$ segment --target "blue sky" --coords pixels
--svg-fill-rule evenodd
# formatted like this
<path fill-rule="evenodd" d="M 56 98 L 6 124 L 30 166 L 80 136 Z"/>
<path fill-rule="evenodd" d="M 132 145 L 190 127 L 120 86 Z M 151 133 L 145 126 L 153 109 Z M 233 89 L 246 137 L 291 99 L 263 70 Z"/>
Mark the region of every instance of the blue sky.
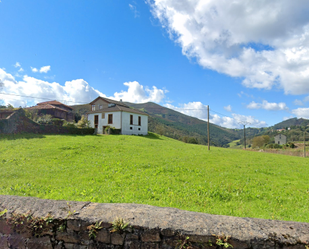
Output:
<path fill-rule="evenodd" d="M 294 117 L 309 118 L 309 18 L 307 14 L 309 10 L 309 2 L 302 0 L 295 1 L 285 0 L 264 1 L 204 0 L 151 0 L 147 1 L 113 0 L 44 1 L 38 0 L 0 0 L 0 7 L 0 84 L 0 104 L 19 106 L 30 106 L 43 101 L 55 99 L 70 104 L 89 103 L 99 95 L 139 103 L 151 101 L 202 119 L 207 119 L 206 105 L 210 105 L 212 122 L 225 127 L 240 128 L 240 122 L 246 122 L 252 127 L 263 127 L 273 125 L 287 118 Z"/>

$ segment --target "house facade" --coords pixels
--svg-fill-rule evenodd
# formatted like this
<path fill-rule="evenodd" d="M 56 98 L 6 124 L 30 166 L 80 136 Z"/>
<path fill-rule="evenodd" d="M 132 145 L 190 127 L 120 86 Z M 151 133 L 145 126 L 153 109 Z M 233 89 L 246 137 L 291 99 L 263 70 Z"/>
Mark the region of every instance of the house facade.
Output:
<path fill-rule="evenodd" d="M 90 103 L 91 107 L 91 111 L 87 113 L 87 118 L 90 122 L 90 126 L 97 129 L 96 130 L 98 134 L 104 134 L 107 128 L 112 127 L 118 130 L 120 130 L 120 134 L 127 135 L 148 135 L 148 116 L 144 113 L 138 110 L 133 109 L 128 106 L 121 101 L 115 101 L 107 98 L 99 97 Z"/>
<path fill-rule="evenodd" d="M 279 134 L 274 137 L 275 139 L 275 143 L 281 145 L 286 144 L 287 142 L 286 136 L 282 134 Z"/>
<path fill-rule="evenodd" d="M 73 108 L 62 103 L 58 101 L 54 100 L 55 101 L 50 101 L 38 103 L 37 105 L 26 109 L 31 110 L 36 110 L 38 113 L 38 115 L 46 115 L 48 114 L 55 118 L 63 119 L 69 122 L 75 121 L 74 120 Z"/>

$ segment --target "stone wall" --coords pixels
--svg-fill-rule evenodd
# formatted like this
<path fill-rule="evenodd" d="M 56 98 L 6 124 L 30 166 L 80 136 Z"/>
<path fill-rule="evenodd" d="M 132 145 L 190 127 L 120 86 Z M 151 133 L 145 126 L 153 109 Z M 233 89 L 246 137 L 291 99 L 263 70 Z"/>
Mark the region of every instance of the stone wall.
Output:
<path fill-rule="evenodd" d="M 223 216 L 185 211 L 173 208 L 163 208 L 146 205 L 130 204 L 104 204 L 85 202 L 74 202 L 47 200 L 29 197 L 5 196 L 0 196 L 0 248 L 36 248 L 40 249 L 53 248 L 77 248 L 84 249 L 96 248 L 125 249 L 129 248 L 140 249 L 164 249 L 181 248 L 186 249 L 201 248 L 237 248 L 242 249 L 283 248 L 306 249 L 309 242 L 309 223 L 290 222 Z M 124 227 L 125 223 L 129 223 L 128 227 Z M 124 223 L 120 222 L 123 218 Z"/>
<path fill-rule="evenodd" d="M 0 120 L 0 133 L 7 134 L 29 133 L 44 134 L 71 134 L 90 135 L 94 134 L 95 130 L 96 129 L 90 128 L 81 129 L 77 128 L 67 127 L 51 125 L 41 125 L 36 123 L 25 116 L 25 111 L 20 108 L 13 113 L 5 119 Z"/>

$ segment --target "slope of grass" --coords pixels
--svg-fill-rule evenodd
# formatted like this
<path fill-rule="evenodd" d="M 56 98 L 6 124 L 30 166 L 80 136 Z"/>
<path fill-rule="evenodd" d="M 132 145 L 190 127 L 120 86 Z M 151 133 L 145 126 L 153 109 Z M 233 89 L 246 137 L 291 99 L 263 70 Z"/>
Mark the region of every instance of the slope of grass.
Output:
<path fill-rule="evenodd" d="M 4 136 L 0 137 L 0 180 L 0 194 L 32 196 L 43 198 L 116 203 L 137 203 L 173 207 L 194 211 L 216 214 L 309 222 L 308 212 L 309 208 L 309 164 L 307 159 L 288 156 L 211 147 L 209 152 L 205 146 L 187 144 L 153 134 L 146 137 L 134 136 L 98 136 L 34 135 Z"/>
<path fill-rule="evenodd" d="M 238 144 L 240 143 L 240 139 L 236 140 L 233 141 L 228 144 L 229 146 L 229 148 L 236 149 L 240 149 L 244 148 L 244 145 L 242 144 Z"/>

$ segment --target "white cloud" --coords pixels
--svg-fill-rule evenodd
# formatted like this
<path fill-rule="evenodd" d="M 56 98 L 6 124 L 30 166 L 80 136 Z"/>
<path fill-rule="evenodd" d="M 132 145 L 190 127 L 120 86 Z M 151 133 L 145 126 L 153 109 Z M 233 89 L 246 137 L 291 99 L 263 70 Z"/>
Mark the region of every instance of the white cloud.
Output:
<path fill-rule="evenodd" d="M 48 73 L 46 72 L 50 71 L 50 66 L 44 66 L 40 68 L 39 72 L 42 73 Z"/>
<path fill-rule="evenodd" d="M 228 128 L 242 128 L 242 124 L 240 123 L 245 123 L 249 125 L 251 127 L 263 127 L 267 126 L 266 122 L 262 121 L 260 121 L 251 116 L 247 116 L 233 113 L 232 117 L 224 116 L 220 116 L 217 114 L 210 114 L 210 122 L 217 125 Z M 177 111 L 190 116 L 198 118 L 205 121 L 207 120 L 207 106 L 202 104 L 201 102 L 190 102 L 186 104 L 182 104 L 180 107 L 176 107 L 170 104 L 165 104 L 166 107 Z"/>
<path fill-rule="evenodd" d="M 252 109 L 263 109 L 273 111 L 288 110 L 288 108 L 285 103 L 282 102 L 278 103 L 271 103 L 265 100 L 263 100 L 262 103 L 257 103 L 253 101 L 248 105 L 247 104 L 247 108 Z"/>
<path fill-rule="evenodd" d="M 159 89 L 153 85 L 152 89 L 147 88 L 147 86 L 144 90 L 144 86 L 139 84 L 136 80 L 132 82 L 125 82 L 124 85 L 128 87 L 128 91 L 121 91 L 120 93 L 116 92 L 112 98 L 117 99 L 117 100 L 121 99 L 124 101 L 136 103 L 147 102 L 155 102 L 159 103 L 160 102 L 164 99 L 165 95 L 168 91 L 167 90 Z"/>
<path fill-rule="evenodd" d="M 38 69 L 36 68 L 31 67 L 32 72 L 38 72 Z"/>
<path fill-rule="evenodd" d="M 139 17 L 139 11 L 137 9 L 136 5 L 130 4 L 129 3 L 129 7 L 134 14 L 134 15 L 135 18 Z M 136 4 L 135 1 L 134 4 Z"/>
<path fill-rule="evenodd" d="M 295 99 L 294 104 L 297 105 L 302 106 L 303 104 L 303 102 L 301 100 Z"/>
<path fill-rule="evenodd" d="M 21 67 L 20 63 L 18 62 L 16 62 L 14 66 L 15 68 L 20 67 Z"/>
<path fill-rule="evenodd" d="M 17 71 L 19 72 L 23 72 L 24 70 L 25 69 L 21 68 Z"/>
<path fill-rule="evenodd" d="M 243 128 L 243 124 L 244 124 L 248 127 L 257 127 L 255 128 L 266 127 L 267 125 L 268 124 L 264 121 L 261 121 L 251 116 L 247 116 L 233 113 L 232 115 L 232 119 L 231 117 L 221 117 L 218 115 L 217 114 L 213 115 L 212 116 L 210 120 L 214 123 L 221 126 L 228 128 Z"/>
<path fill-rule="evenodd" d="M 107 97 L 106 95 L 90 86 L 89 83 L 82 79 L 78 79 L 70 81 L 66 81 L 63 86 L 56 82 L 49 82 L 25 75 L 24 75 L 20 81 L 16 80 L 13 75 L 9 74 L 4 70 L 0 68 L 0 82 L 4 83 L 1 89 L 1 97 L 0 104 L 11 104 L 16 107 L 20 106 L 24 107 L 25 106 L 33 105 L 39 102 L 50 100 L 57 100 L 70 105 L 90 103 L 90 102 L 99 96 Z M 127 91 L 116 92 L 111 98 L 118 100 L 123 98 L 123 101 L 138 102 L 148 102 L 146 101 L 160 102 L 165 96 L 166 90 L 159 89 L 153 85 L 152 89 L 145 88 L 137 82 L 127 82 L 123 84 L 128 87 Z M 25 96 L 32 96 L 37 98 L 23 97 Z"/>
<path fill-rule="evenodd" d="M 231 112 L 232 110 L 232 109 L 231 105 L 227 105 L 229 106 L 225 106 L 224 109 L 227 111 Z"/>
<path fill-rule="evenodd" d="M 291 111 L 295 116 L 296 114 L 297 118 L 302 118 L 309 119 L 309 108 L 298 108 Z"/>
<path fill-rule="evenodd" d="M 285 117 L 287 116 L 283 117 L 283 121 L 293 118 L 295 117 L 291 115 L 292 116 Z"/>
<path fill-rule="evenodd" d="M 259 1 L 243 0 L 150 0 L 153 15 L 159 19 L 163 26 L 169 32 L 171 39 L 175 40 L 182 48 L 183 54 L 190 58 L 195 57 L 201 66 L 235 77 L 244 77 L 243 85 L 250 88 L 270 89 L 274 87 L 282 88 L 286 94 L 300 94 L 309 93 L 309 37 L 309 2 L 305 0 L 294 1 L 288 0 L 274 0 L 270 1 L 264 0 Z"/>

